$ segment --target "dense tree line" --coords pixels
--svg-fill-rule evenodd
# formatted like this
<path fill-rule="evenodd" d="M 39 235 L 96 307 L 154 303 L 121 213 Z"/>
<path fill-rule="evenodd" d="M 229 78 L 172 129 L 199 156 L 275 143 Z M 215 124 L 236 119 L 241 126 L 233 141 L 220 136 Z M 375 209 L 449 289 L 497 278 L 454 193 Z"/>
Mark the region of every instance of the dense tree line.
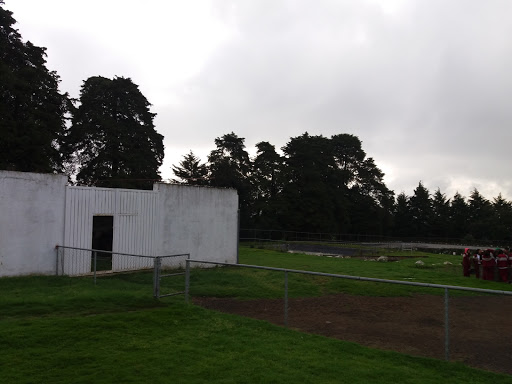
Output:
<path fill-rule="evenodd" d="M 390 234 L 394 203 L 394 194 L 384 184 L 382 171 L 377 167 L 373 159 L 366 156 L 360 140 L 355 135 L 339 134 L 329 138 L 321 135 L 315 136 L 307 133 L 291 139 L 282 149 L 282 156 L 270 142 L 261 142 L 256 145 L 256 155 L 252 160 L 245 147 L 244 140 L 232 132 L 215 139 L 216 148 L 209 154 L 207 163 L 202 164 L 191 150 L 178 165 L 173 166 L 173 171 L 178 177 L 177 182 L 235 188 L 239 194 L 242 225 L 262 228 L 283 229 L 309 232 L 358 233 Z"/>
<path fill-rule="evenodd" d="M 411 197 L 401 193 L 395 197 L 394 192 L 388 189 L 383 181 L 383 174 L 371 157 L 367 157 L 358 137 L 348 134 L 339 134 L 328 138 L 321 135 L 313 136 L 306 133 L 297 137 L 292 137 L 279 154 L 270 142 L 256 143 L 256 155 L 251 159 L 245 147 L 244 140 L 232 132 L 215 139 L 216 149 L 212 150 L 205 164 L 191 151 L 173 169 L 179 183 L 235 188 L 239 192 L 241 216 L 241 225 L 246 228 L 273 229 L 307 232 L 320 232 L 338 234 L 360 234 L 380 236 L 391 236 L 403 239 L 436 239 L 442 241 L 455 240 L 512 241 L 512 204 L 500 195 L 489 202 L 475 188 L 467 200 L 457 192 L 450 200 L 438 189 L 433 194 L 420 182 Z"/>
<path fill-rule="evenodd" d="M 450 200 L 438 188 L 432 195 L 420 181 L 412 196 L 407 196 L 403 193 L 399 194 L 396 200 L 394 218 L 394 235 L 402 237 L 411 237 L 449 239 L 462 239 L 467 242 L 476 241 L 492 242 L 490 241 L 512 242 L 512 203 L 504 199 L 500 194 L 491 201 L 483 197 L 475 187 L 467 199 L 457 192 Z"/>

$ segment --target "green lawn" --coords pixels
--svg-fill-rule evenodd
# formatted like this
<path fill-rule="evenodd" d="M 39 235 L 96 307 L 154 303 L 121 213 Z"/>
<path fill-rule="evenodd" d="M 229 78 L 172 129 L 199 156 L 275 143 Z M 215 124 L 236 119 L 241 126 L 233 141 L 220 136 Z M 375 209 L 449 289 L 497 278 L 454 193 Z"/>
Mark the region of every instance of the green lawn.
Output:
<path fill-rule="evenodd" d="M 99 278 L 95 287 L 91 278 L 41 277 L 0 278 L 0 383 L 346 383 L 512 383 L 512 377 L 469 368 L 463 365 L 364 348 L 355 344 L 289 330 L 264 322 L 210 311 L 193 305 L 185 305 L 183 295 L 156 301 L 152 297 L 151 272 Z M 239 296 L 252 295 L 255 289 L 269 296 L 282 293 L 282 275 L 261 275 L 250 280 L 251 274 L 244 270 L 218 268 L 211 271 L 192 273 L 192 293 L 198 287 L 207 294 L 216 295 L 218 287 L 225 287 L 226 293 L 232 295 L 236 286 L 252 285 L 254 289 L 243 290 Z M 246 248 L 240 251 L 240 262 L 339 273 L 357 272 L 358 264 L 364 270 L 366 263 L 349 259 L 325 259 L 313 256 L 292 255 Z M 306 292 L 316 285 L 316 293 L 333 288 L 323 280 L 303 279 L 297 276 L 289 282 L 297 284 L 296 292 Z M 421 278 L 443 279 L 448 277 L 434 277 L 427 273 L 442 274 L 442 270 L 432 269 L 421 270 L 409 266 L 411 274 Z M 373 263 L 368 273 L 390 277 L 382 269 L 398 265 L 406 271 L 408 265 Z M 166 290 L 182 289 L 183 280 L 176 278 L 165 285 Z M 208 290 L 202 283 L 217 274 L 223 278 Z M 458 279 L 454 270 L 453 278 Z"/>
<path fill-rule="evenodd" d="M 413 282 L 480 288 L 496 290 L 512 290 L 511 285 L 498 282 L 484 281 L 473 277 L 467 278 L 462 276 L 462 269 L 459 256 L 427 254 L 422 258 L 411 258 L 393 262 L 364 261 L 358 258 L 334 258 L 301 254 L 294 254 L 272 250 L 246 247 L 240 247 L 239 263 L 246 264 L 356 276 Z M 191 272 L 191 292 L 196 295 L 208 295 L 243 298 L 272 298 L 283 297 L 284 272 L 265 271 L 235 267 Z M 294 274 L 289 274 L 289 297 L 317 296 L 331 293 L 342 292 L 361 295 L 384 296 L 402 296 L 422 293 L 426 294 L 443 295 L 445 290 L 398 285 Z M 467 295 L 470 293 L 452 290 L 449 295 Z M 420 259 L 426 264 L 419 268 L 415 263 Z"/>

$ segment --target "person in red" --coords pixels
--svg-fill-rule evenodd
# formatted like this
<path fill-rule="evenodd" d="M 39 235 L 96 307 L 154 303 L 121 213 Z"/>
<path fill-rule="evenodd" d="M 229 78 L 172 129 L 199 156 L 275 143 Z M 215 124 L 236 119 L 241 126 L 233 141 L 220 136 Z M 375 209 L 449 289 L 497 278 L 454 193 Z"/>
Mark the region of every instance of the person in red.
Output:
<path fill-rule="evenodd" d="M 508 257 L 504 251 L 500 249 L 498 250 L 497 251 L 497 264 L 499 276 L 501 281 L 506 282 L 508 281 Z"/>
<path fill-rule="evenodd" d="M 473 266 L 473 267 L 475 271 L 475 276 L 476 278 L 480 278 L 480 271 L 481 259 L 481 255 L 482 251 L 480 249 L 476 251 L 472 258 Z"/>
<path fill-rule="evenodd" d="M 509 248 L 508 256 L 508 260 L 509 276 L 509 283 L 511 283 L 512 281 L 512 248 Z"/>
<path fill-rule="evenodd" d="M 484 251 L 484 253 L 482 259 L 483 279 L 486 280 L 494 280 L 494 270 L 496 265 L 495 260 L 493 254 L 493 250 L 489 249 L 488 249 Z"/>
<path fill-rule="evenodd" d="M 462 263 L 463 269 L 463 274 L 465 277 L 469 277 L 470 275 L 470 269 L 471 265 L 470 256 L 471 258 L 470 252 L 468 248 L 465 248 L 463 255 Z"/>

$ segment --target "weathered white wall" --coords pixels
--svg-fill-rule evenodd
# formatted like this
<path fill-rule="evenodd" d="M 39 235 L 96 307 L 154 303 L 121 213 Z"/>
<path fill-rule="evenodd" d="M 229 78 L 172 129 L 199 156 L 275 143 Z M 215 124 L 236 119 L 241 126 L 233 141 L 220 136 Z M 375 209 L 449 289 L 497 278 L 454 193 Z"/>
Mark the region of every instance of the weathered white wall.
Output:
<path fill-rule="evenodd" d="M 55 273 L 55 245 L 63 243 L 64 211 L 66 176 L 58 175 L 17 172 L 0 171 L 0 276 L 35 274 L 48 274 Z"/>
<path fill-rule="evenodd" d="M 0 171 L 0 276 L 8 276 L 32 274 L 54 274 L 56 267 L 55 244 L 88 249 L 92 248 L 92 224 L 94 215 L 112 215 L 114 219 L 113 251 L 117 252 L 155 256 L 188 253 L 195 259 L 225 262 L 237 262 L 238 199 L 237 190 L 162 184 L 155 184 L 153 191 L 147 191 L 66 186 L 67 176 L 58 175 Z M 73 274 L 90 272 L 90 251 L 79 252 L 65 249 L 66 254 L 60 267 L 64 273 Z M 113 259 L 113 270 L 121 270 L 136 266 L 131 257 L 116 255 Z M 139 263 L 152 263 L 151 259 L 143 259 Z"/>
<path fill-rule="evenodd" d="M 81 187 L 80 187 L 67 187 L 66 202 L 65 241 L 63 245 L 88 249 L 92 248 L 93 217 L 99 215 L 113 216 L 113 242 L 112 247 L 114 252 L 142 255 L 155 256 L 159 247 L 160 215 L 166 215 L 158 208 L 158 192 L 143 190 Z M 67 255 L 68 262 L 63 268 L 65 274 L 78 274 L 91 272 L 91 261 L 78 252 L 65 251 Z M 137 267 L 148 267 L 152 265 L 152 260 L 114 254 L 112 266 L 114 271 L 130 269 Z"/>
<path fill-rule="evenodd" d="M 238 205 L 238 196 L 236 190 L 179 185 L 159 184 L 154 187 L 159 192 L 160 210 L 166 214 L 161 216 L 162 242 L 161 255 L 185 253 L 190 253 L 191 259 L 198 259 L 223 262 L 236 262 L 237 255 Z"/>

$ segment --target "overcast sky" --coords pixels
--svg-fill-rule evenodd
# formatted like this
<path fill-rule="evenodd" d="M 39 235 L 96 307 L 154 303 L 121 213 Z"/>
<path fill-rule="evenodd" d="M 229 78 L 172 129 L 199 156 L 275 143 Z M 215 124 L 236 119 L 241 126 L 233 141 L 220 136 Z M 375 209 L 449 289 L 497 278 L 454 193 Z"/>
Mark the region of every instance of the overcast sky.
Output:
<path fill-rule="evenodd" d="M 254 144 L 268 140 L 279 149 L 292 138 L 307 132 L 315 135 L 354 134 L 362 140 L 364 150 L 386 174 L 385 181 L 390 189 L 412 195 L 420 180 L 432 193 L 438 188 L 450 198 L 458 191 L 466 198 L 475 187 L 490 200 L 500 193 L 512 201 L 511 161 L 512 144 L 512 0 L 195 0 L 95 0 L 81 1 L 59 0 L 5 0 L 5 8 L 11 10 L 23 39 L 47 48 L 48 68 L 57 71 L 61 78 L 61 90 L 77 98 L 82 82 L 91 76 L 130 77 L 153 106 L 157 131 L 164 135 L 166 151 L 161 173 L 164 179 L 172 178 L 171 165 L 177 164 L 190 149 L 205 162 L 207 154 L 215 147 L 214 139 L 232 131 L 244 138 L 248 151 L 254 155 Z"/>

